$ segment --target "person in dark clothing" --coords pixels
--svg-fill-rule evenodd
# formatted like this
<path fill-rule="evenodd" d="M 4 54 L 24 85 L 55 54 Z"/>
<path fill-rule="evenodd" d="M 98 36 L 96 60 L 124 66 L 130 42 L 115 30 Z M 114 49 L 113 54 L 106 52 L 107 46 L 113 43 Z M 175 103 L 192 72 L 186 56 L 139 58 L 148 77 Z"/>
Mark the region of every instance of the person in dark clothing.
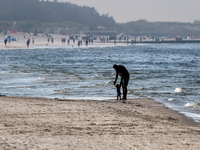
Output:
<path fill-rule="evenodd" d="M 27 43 L 27 47 L 29 47 L 30 42 L 30 38 L 28 39 L 26 45 Z"/>
<path fill-rule="evenodd" d="M 51 40 L 51 41 L 53 45 L 54 40 L 53 37 Z"/>
<path fill-rule="evenodd" d="M 127 100 L 127 88 L 129 80 L 130 75 L 126 68 L 124 66 L 120 65 L 118 65 L 114 64 L 113 67 L 116 71 L 116 75 L 115 80 L 113 83 L 115 85 L 118 78 L 118 74 L 119 75 L 121 76 L 121 80 L 119 85 L 122 86 L 123 92 L 123 96 L 122 100 Z"/>
<path fill-rule="evenodd" d="M 78 46 L 80 47 L 81 43 L 80 39 L 78 42 Z"/>
<path fill-rule="evenodd" d="M 86 44 L 86 48 L 88 45 L 88 40 L 86 40 L 86 43 L 85 41 Z"/>
<path fill-rule="evenodd" d="M 7 43 L 7 38 L 4 39 L 5 47 Z"/>

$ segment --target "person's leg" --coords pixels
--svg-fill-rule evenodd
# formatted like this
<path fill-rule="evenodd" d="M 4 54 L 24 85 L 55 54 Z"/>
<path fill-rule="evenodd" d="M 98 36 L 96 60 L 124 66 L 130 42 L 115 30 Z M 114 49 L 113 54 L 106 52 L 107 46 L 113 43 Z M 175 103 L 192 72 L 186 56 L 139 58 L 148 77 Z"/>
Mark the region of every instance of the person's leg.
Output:
<path fill-rule="evenodd" d="M 125 86 L 121 87 L 123 88 L 123 100 L 126 100 L 127 98 L 127 87 Z"/>
<path fill-rule="evenodd" d="M 122 83 L 123 93 L 123 100 L 126 100 L 127 98 L 127 88 L 129 80 L 129 77 L 126 77 L 122 79 Z"/>
<path fill-rule="evenodd" d="M 127 99 L 127 86 L 125 86 L 125 99 Z"/>

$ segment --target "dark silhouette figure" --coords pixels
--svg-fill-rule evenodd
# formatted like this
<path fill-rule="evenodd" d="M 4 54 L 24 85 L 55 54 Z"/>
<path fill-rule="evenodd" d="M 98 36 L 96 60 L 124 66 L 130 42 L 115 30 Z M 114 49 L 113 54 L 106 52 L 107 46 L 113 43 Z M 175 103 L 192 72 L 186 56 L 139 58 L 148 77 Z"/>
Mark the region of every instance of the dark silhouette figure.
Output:
<path fill-rule="evenodd" d="M 30 38 L 29 38 L 26 43 L 27 45 L 28 48 L 30 43 Z"/>
<path fill-rule="evenodd" d="M 7 43 L 7 38 L 4 39 L 5 47 Z"/>
<path fill-rule="evenodd" d="M 127 88 L 129 80 L 130 75 L 126 68 L 124 66 L 120 65 L 118 65 L 114 64 L 113 67 L 116 71 L 116 75 L 114 83 L 113 81 L 114 85 L 115 85 L 118 78 L 118 74 L 119 75 L 121 76 L 121 80 L 119 86 L 120 84 L 120 88 L 122 85 L 123 92 L 123 96 L 122 100 L 127 100 Z"/>
<path fill-rule="evenodd" d="M 54 40 L 53 37 L 51 40 L 51 41 L 53 45 Z"/>
<path fill-rule="evenodd" d="M 85 41 L 86 44 L 86 48 L 88 45 L 88 40 L 86 40 L 86 43 Z"/>

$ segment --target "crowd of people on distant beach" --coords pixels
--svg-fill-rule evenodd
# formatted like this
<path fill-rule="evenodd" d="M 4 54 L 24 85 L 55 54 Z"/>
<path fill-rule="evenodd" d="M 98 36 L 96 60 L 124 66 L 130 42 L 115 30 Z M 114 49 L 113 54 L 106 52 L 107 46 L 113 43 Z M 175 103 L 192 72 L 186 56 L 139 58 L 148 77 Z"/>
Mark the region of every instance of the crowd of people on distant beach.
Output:
<path fill-rule="evenodd" d="M 116 39 L 110 39 L 111 38 L 107 36 L 85 35 L 87 36 L 73 35 L 69 35 L 69 37 L 68 38 L 64 37 L 61 38 L 61 43 L 64 44 L 67 42 L 68 45 L 72 45 L 73 47 L 76 43 L 79 48 L 80 46 L 85 45 L 87 48 L 87 46 L 94 43 L 94 40 L 98 40 L 103 43 L 107 43 L 112 41 L 111 40 L 115 41 L 114 42 L 114 45 L 116 45 L 117 41 Z M 47 42 L 46 46 L 48 46 L 50 43 L 51 41 L 51 44 L 54 44 L 54 38 L 49 34 L 45 34 L 40 36 L 46 36 L 47 38 Z M 7 36 L 4 40 L 4 42 L 5 46 L 6 46 L 8 42 L 12 41 L 10 36 L 8 39 Z M 27 38 L 26 42 L 26 46 L 29 47 L 31 43 L 30 42 L 31 39 L 29 38 Z M 32 39 L 32 44 L 35 44 L 35 40 L 33 36 Z M 133 44 L 136 43 L 136 40 L 129 42 Z M 128 39 L 127 41 L 127 45 L 129 43 Z M 73 42 L 70 44 L 71 40 Z M 58 42 L 57 40 L 56 38 L 56 42 Z M 26 38 L 26 36 L 23 37 Z M 30 36 L 30 33 L 29 34 Z M 35 37 L 35 34 L 34 35 Z"/>
<path fill-rule="evenodd" d="M 6 47 L 7 43 L 8 41 L 10 45 L 11 40 L 12 41 L 18 41 L 18 39 L 10 36 L 6 36 L 4 39 L 4 43 Z"/>

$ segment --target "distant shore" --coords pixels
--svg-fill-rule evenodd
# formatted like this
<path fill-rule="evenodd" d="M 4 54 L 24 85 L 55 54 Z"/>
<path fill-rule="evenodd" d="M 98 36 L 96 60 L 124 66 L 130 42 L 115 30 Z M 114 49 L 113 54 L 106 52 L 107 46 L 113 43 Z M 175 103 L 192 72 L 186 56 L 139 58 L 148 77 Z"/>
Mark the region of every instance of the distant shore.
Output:
<path fill-rule="evenodd" d="M 16 33 L 18 34 L 10 33 L 6 35 L 10 35 L 10 36 L 18 39 L 18 41 L 14 41 L 8 42 L 7 43 L 6 47 L 4 43 L 4 39 L 6 36 L 1 33 L 0 36 L 0 49 L 11 49 L 15 48 L 17 49 L 24 48 L 28 48 L 26 44 L 26 43 L 29 37 L 30 39 L 30 43 L 29 48 L 40 47 L 57 46 L 68 46 L 78 47 L 78 40 L 75 40 L 75 43 L 73 43 L 73 40 L 70 40 L 69 46 L 68 44 L 67 41 L 69 37 L 68 35 L 53 34 L 52 33 L 50 38 L 49 36 L 50 41 L 48 43 L 48 37 L 43 34 L 38 34 L 38 36 L 35 36 L 32 34 L 29 35 L 28 33 Z M 94 43 L 90 43 L 89 46 L 92 45 L 114 45 L 114 43 L 112 42 L 100 42 L 100 40 L 95 40 Z M 66 40 L 65 44 L 64 42 L 63 44 L 61 38 L 65 38 Z M 86 45 L 83 41 L 81 47 L 86 47 Z M 53 39 L 53 44 L 51 41 L 52 37 Z M 32 41 L 34 37 L 34 44 Z M 125 44 L 123 43 L 122 43 L 120 44 Z"/>
<path fill-rule="evenodd" d="M 0 142 L 1 140 L 0 148 L 3 149 L 59 149 L 109 149 L 113 150 L 120 149 L 138 149 L 142 150 L 149 149 L 174 149 L 179 150 L 188 149 L 195 150 L 200 148 L 200 129 L 194 121 L 175 111 L 171 110 L 156 102 L 150 99 L 144 98 L 129 99 L 126 103 L 118 102 L 115 100 L 104 101 L 80 100 L 68 100 L 35 98 L 17 97 L 0 97 Z"/>
<path fill-rule="evenodd" d="M 70 41 L 69 45 L 68 45 L 67 40 L 70 37 L 66 35 L 54 34 L 51 35 L 50 39 L 53 38 L 54 40 L 52 44 L 51 39 L 49 42 L 47 41 L 48 37 L 42 34 L 37 35 L 39 36 L 35 36 L 32 34 L 24 33 L 20 33 L 14 34 L 16 33 L 12 33 L 6 34 L 11 36 L 18 39 L 18 41 L 15 41 L 7 42 L 7 44 L 5 47 L 4 40 L 5 36 L 7 36 L 0 33 L 0 49 L 5 49 L 14 48 L 18 49 L 19 48 L 28 48 L 26 44 L 26 43 L 29 37 L 30 39 L 30 44 L 29 46 L 30 48 L 43 46 L 48 47 L 48 46 L 73 46 L 77 47 L 77 39 L 75 43 L 71 40 Z M 170 44 L 181 43 L 200 43 L 200 39 L 184 39 L 180 41 L 176 41 L 175 39 L 168 39 L 156 41 L 151 39 L 146 39 L 144 40 L 140 40 L 142 41 L 137 40 L 133 42 L 130 40 L 128 40 L 128 42 L 125 40 L 116 40 L 116 45 L 123 44 L 121 45 L 127 44 L 131 45 L 132 44 L 167 44 L 172 43 Z M 104 42 L 100 42 L 102 41 L 98 39 L 99 40 L 94 40 L 94 43 L 90 43 L 89 45 L 114 45 L 114 40 Z M 61 42 L 62 37 L 63 38 L 67 39 L 66 40 L 65 44 Z M 83 42 L 81 46 L 82 47 L 86 46 L 84 42 Z M 32 41 L 34 38 L 34 44 Z"/>
<path fill-rule="evenodd" d="M 165 40 L 161 41 L 163 40 L 156 41 L 150 40 L 141 41 L 133 42 L 133 44 L 174 44 L 189 43 L 200 43 L 200 39 L 193 39 L 195 40 L 191 39 L 178 41 L 174 40 L 169 39 Z M 126 43 L 128 42 L 117 42 L 120 43 Z M 128 43 L 128 44 L 131 44 L 130 40 Z"/>

